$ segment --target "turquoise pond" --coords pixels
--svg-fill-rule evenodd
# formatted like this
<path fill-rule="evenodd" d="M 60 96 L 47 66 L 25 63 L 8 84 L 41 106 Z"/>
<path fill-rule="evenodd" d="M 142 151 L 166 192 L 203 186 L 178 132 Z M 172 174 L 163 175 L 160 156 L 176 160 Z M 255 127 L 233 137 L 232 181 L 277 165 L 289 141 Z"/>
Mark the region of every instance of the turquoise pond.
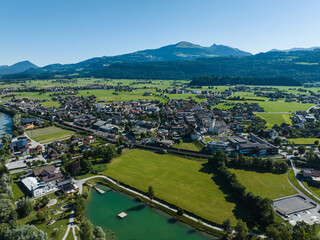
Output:
<path fill-rule="evenodd" d="M 185 224 L 180 223 L 168 215 L 161 212 L 142 203 L 136 201 L 132 198 L 124 194 L 115 191 L 103 185 L 98 185 L 98 187 L 106 191 L 106 193 L 101 195 L 94 190 L 92 190 L 89 203 L 86 210 L 86 217 L 96 226 L 100 226 L 105 229 L 109 229 L 114 232 L 118 240 L 189 240 L 208 240 L 219 239 L 202 233 L 191 227 Z M 117 215 L 122 212 L 124 212 L 128 214 L 126 218 L 120 220 Z"/>

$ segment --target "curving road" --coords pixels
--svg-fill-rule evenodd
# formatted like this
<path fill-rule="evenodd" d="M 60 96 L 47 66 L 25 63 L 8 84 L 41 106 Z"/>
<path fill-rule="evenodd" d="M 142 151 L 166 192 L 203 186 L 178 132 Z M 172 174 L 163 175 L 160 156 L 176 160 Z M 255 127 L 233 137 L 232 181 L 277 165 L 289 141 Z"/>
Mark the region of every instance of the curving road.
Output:
<path fill-rule="evenodd" d="M 300 180 L 297 180 L 297 181 L 302 188 L 308 193 L 320 202 L 320 198 L 314 194 L 308 189 L 304 186 Z M 294 172 L 295 176 L 300 172 L 300 170 L 296 168 L 295 168 L 293 160 L 290 159 L 291 166 Z"/>

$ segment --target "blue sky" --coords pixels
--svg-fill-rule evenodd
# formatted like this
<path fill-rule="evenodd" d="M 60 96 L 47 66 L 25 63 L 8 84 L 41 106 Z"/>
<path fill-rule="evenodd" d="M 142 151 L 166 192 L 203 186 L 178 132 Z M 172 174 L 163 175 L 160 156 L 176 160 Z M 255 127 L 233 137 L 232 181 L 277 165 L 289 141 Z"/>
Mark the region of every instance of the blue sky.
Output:
<path fill-rule="evenodd" d="M 92 57 L 116 55 L 149 48 L 155 48 L 183 41 L 187 41 L 205 46 L 209 46 L 214 43 L 227 45 L 255 53 L 269 50 L 273 48 L 286 49 L 293 47 L 307 47 L 320 45 L 320 33 L 319 29 L 320 17 L 320 1 L 315 0 L 182 0 L 49 0 L 0 0 L 0 65 L 13 63 L 24 60 L 28 60 L 40 66 L 55 63 L 71 63 L 81 61 Z"/>

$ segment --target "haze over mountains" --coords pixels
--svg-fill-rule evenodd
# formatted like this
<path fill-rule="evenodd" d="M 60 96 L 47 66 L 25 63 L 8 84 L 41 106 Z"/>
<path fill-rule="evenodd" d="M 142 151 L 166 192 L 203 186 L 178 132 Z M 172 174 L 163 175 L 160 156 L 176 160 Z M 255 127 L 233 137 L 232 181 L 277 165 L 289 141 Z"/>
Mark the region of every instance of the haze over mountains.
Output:
<path fill-rule="evenodd" d="M 301 82 L 314 81 L 320 81 L 320 50 L 318 47 L 308 48 L 295 48 L 287 50 L 272 50 L 265 53 L 253 54 L 238 49 L 222 45 L 218 45 L 214 44 L 209 47 L 205 47 L 187 42 L 179 42 L 179 43 L 162 47 L 157 49 L 149 49 L 121 55 L 108 57 L 99 57 L 93 58 L 74 64 L 53 64 L 40 68 L 27 61 L 10 66 L 2 66 L 0 69 L 1 78 L 10 81 L 10 79 L 40 79 L 82 77 L 144 79 L 192 79 L 197 76 L 208 75 L 242 77 L 273 77 L 277 76 L 288 77 Z"/>
<path fill-rule="evenodd" d="M 211 47 L 206 47 L 183 41 L 176 44 L 166 46 L 156 49 L 149 49 L 126 54 L 114 56 L 108 56 L 92 58 L 75 64 L 52 64 L 41 68 L 45 71 L 50 71 L 67 70 L 78 66 L 81 68 L 90 67 L 93 65 L 97 67 L 99 66 L 104 67 L 114 63 L 125 62 L 139 62 L 162 61 L 169 61 L 192 60 L 199 58 L 230 56 L 248 56 L 252 55 L 251 53 L 239 50 L 239 49 L 226 46 L 213 44 Z M 32 68 L 37 69 L 38 67 L 28 61 L 24 61 L 11 66 L 0 66 L 0 74 L 10 74 L 22 72 Z"/>
<path fill-rule="evenodd" d="M 319 46 L 315 46 L 315 47 L 306 48 L 296 47 L 289 49 L 285 50 L 273 49 L 268 52 L 285 52 L 300 51 L 311 51 L 317 49 L 319 49 L 320 48 Z"/>

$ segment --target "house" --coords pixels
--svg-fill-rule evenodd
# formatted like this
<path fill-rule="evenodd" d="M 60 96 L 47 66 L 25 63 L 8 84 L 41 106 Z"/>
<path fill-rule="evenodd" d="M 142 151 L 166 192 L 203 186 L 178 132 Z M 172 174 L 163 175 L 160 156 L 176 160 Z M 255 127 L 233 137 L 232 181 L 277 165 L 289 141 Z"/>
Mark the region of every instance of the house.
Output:
<path fill-rule="evenodd" d="M 118 130 L 120 130 L 118 126 L 111 124 L 107 124 L 99 127 L 99 131 L 110 133 L 116 133 L 120 131 Z"/>
<path fill-rule="evenodd" d="M 94 143 L 95 142 L 95 138 L 94 140 L 93 136 L 87 136 L 84 138 L 84 142 L 89 143 Z"/>
<path fill-rule="evenodd" d="M 58 190 L 58 187 L 57 182 L 59 182 L 63 180 L 64 179 L 64 175 L 60 172 L 57 171 L 54 165 L 49 165 L 49 166 L 36 170 L 29 174 L 21 177 L 20 180 L 23 185 L 33 197 L 36 197 L 47 193 L 50 192 Z"/>
<path fill-rule="evenodd" d="M 34 118 L 30 118 L 26 119 L 22 119 L 21 122 L 22 126 L 26 129 L 31 129 L 35 127 L 35 125 L 39 125 L 43 122 L 41 120 Z"/>
<path fill-rule="evenodd" d="M 308 182 L 316 184 L 320 184 L 320 171 L 312 169 L 305 169 L 301 171 L 303 177 L 303 181 L 304 180 Z"/>
<path fill-rule="evenodd" d="M 16 154 L 28 154 L 29 152 L 29 143 L 27 139 L 19 139 L 21 140 L 13 141 L 10 145 L 11 151 Z"/>
<path fill-rule="evenodd" d="M 67 178 L 66 180 L 58 182 L 57 185 L 60 190 L 61 193 L 70 193 L 74 192 L 78 190 L 78 187 L 75 183 L 74 185 L 71 178 Z"/>
<path fill-rule="evenodd" d="M 212 141 L 205 143 L 207 144 L 207 148 L 210 150 L 214 150 L 213 151 L 217 150 L 221 150 L 225 151 L 226 150 L 228 146 L 225 142 L 221 141 Z"/>

